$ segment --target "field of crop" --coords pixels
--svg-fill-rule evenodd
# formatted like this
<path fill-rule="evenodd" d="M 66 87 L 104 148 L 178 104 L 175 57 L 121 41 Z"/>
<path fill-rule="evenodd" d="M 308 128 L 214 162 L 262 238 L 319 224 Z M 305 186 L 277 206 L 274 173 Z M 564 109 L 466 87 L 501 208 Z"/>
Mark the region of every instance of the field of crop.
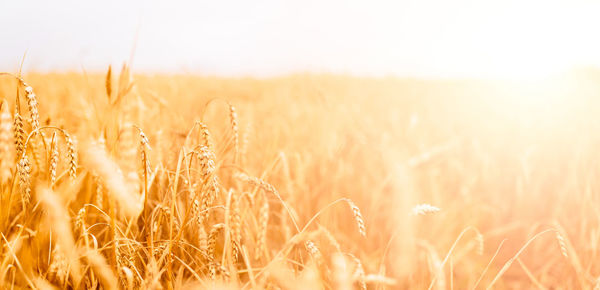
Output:
<path fill-rule="evenodd" d="M 0 259 L 0 288 L 77 289 L 473 289 L 600 289 L 600 76 L 589 72 L 538 83 L 363 78 L 329 75 L 297 75 L 266 79 L 205 77 L 182 75 L 131 75 L 126 68 L 114 69 L 107 74 L 52 74 L 0 75 Z"/>

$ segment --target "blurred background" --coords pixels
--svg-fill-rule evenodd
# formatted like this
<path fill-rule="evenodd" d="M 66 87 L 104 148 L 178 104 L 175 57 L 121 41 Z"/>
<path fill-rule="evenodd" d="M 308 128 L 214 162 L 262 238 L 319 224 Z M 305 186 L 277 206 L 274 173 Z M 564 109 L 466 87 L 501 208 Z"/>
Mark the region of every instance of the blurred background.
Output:
<path fill-rule="evenodd" d="M 246 1 L 140 1 L 108 1 L 94 2 L 67 0 L 47 1 L 27 1 L 1 1 L 0 6 L 0 52 L 0 71 L 16 72 L 25 53 L 27 53 L 24 71 L 104 71 L 109 63 L 120 64 L 131 59 L 135 71 L 152 72 L 195 73 L 224 76 L 269 76 L 299 72 L 327 72 L 374 76 L 403 76 L 437 78 L 500 78 L 521 79 L 542 78 L 575 68 L 600 65 L 600 40 L 597 36 L 597 29 L 600 25 L 600 3 L 593 1 L 483 1 L 465 0 L 449 1 L 437 0 L 415 1 L 284 1 L 268 0 Z"/>

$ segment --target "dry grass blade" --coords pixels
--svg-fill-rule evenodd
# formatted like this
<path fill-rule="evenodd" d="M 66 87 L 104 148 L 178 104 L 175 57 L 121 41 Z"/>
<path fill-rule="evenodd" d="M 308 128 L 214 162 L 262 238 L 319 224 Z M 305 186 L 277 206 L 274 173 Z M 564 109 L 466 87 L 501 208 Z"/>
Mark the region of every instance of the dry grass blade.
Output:
<path fill-rule="evenodd" d="M 535 240 L 540 236 L 548 232 L 552 231 L 556 233 L 556 229 L 549 229 L 538 233 L 528 240 L 517 252 L 517 253 L 506 262 L 494 278 L 488 285 L 486 289 L 492 289 L 493 286 L 500 278 L 510 267 L 519 257 L 526 248 Z"/>

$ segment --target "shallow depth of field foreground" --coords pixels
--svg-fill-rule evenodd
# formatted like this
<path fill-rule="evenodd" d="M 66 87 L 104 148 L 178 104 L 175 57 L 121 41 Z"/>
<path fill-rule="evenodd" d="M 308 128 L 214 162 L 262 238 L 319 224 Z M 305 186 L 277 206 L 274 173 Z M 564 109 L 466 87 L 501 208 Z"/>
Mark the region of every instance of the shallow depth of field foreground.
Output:
<path fill-rule="evenodd" d="M 0 288 L 79 289 L 207 289 L 463 289 L 508 288 L 599 289 L 600 281 L 600 75 L 585 71 L 548 81 L 524 82 L 429 81 L 402 79 L 374 79 L 324 75 L 299 75 L 261 80 L 176 76 L 130 75 L 127 69 L 113 69 L 107 74 L 26 74 L 20 80 L 11 74 L 0 74 L 0 185 Z"/>

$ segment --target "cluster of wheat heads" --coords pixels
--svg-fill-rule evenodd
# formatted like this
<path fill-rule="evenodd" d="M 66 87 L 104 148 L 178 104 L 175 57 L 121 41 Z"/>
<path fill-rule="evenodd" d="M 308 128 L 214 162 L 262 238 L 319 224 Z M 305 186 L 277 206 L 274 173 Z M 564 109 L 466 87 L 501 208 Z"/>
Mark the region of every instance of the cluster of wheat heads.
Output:
<path fill-rule="evenodd" d="M 244 171 L 245 137 L 239 138 L 237 113 L 235 107 L 227 102 L 228 137 L 217 149 L 208 126 L 199 121 L 194 124 L 170 162 L 163 162 L 150 146 L 165 140 L 150 142 L 142 128 L 133 123 L 132 113 L 135 100 L 131 92 L 135 86 L 125 65 L 117 77 L 109 69 L 106 79 L 106 97 L 101 107 L 93 107 L 97 131 L 74 135 L 39 118 L 38 101 L 33 89 L 21 78 L 6 73 L 2 76 L 16 79 L 15 107 L 11 109 L 7 100 L 3 100 L 0 109 L 0 180 L 1 184 L 0 219 L 0 287 L 7 290 L 12 287 L 90 289 L 186 289 L 190 287 L 204 288 L 219 285 L 237 288 L 267 288 L 271 287 L 298 288 L 336 287 L 341 289 L 360 288 L 383 279 L 372 278 L 368 281 L 360 259 L 351 253 L 344 251 L 329 229 L 316 223 L 322 210 L 305 224 L 299 224 L 296 212 L 273 185 Z M 344 198 L 332 202 L 323 211 L 333 206 L 348 207 L 360 237 L 366 235 L 365 223 L 359 208 L 351 200 Z M 19 105 L 24 100 L 27 110 Z"/>

